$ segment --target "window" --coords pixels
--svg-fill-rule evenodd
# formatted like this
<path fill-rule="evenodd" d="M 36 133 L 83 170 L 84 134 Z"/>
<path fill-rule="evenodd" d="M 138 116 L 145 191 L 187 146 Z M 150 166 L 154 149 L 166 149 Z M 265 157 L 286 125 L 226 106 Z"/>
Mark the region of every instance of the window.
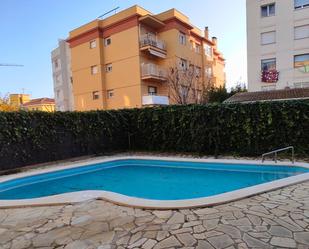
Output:
<path fill-rule="evenodd" d="M 309 7 L 309 0 L 294 0 L 294 7 L 295 9 L 299 9 Z"/>
<path fill-rule="evenodd" d="M 185 70 L 187 70 L 188 66 L 187 64 L 187 60 L 183 59 L 180 59 L 180 69 Z"/>
<path fill-rule="evenodd" d="M 277 70 L 276 69 L 276 59 L 265 59 L 261 61 L 261 71 Z"/>
<path fill-rule="evenodd" d="M 273 4 L 269 4 L 267 5 L 261 6 L 261 16 L 264 17 L 274 16 L 275 14 L 275 3 L 271 3 Z"/>
<path fill-rule="evenodd" d="M 148 89 L 148 94 L 151 95 L 157 95 L 157 87 L 149 86 Z"/>
<path fill-rule="evenodd" d="M 111 64 L 106 64 L 106 71 L 107 73 L 112 72 L 112 64 L 110 63 Z"/>
<path fill-rule="evenodd" d="M 113 97 L 114 97 L 114 90 L 107 90 L 107 98 L 109 99 Z"/>
<path fill-rule="evenodd" d="M 183 45 L 186 45 L 186 37 L 185 33 L 181 32 L 179 32 L 179 43 Z"/>
<path fill-rule="evenodd" d="M 111 45 L 111 39 L 112 38 L 108 37 L 104 39 L 104 46 L 108 46 Z"/>
<path fill-rule="evenodd" d="M 205 67 L 205 73 L 206 77 L 211 78 L 212 76 L 212 68 L 210 67 Z"/>
<path fill-rule="evenodd" d="M 91 66 L 91 74 L 93 75 L 98 73 L 98 67 L 96 66 Z"/>
<path fill-rule="evenodd" d="M 276 43 L 276 32 L 274 31 L 269 32 L 261 33 L 261 44 L 264 45 Z"/>
<path fill-rule="evenodd" d="M 195 51 L 196 53 L 200 53 L 200 47 L 202 47 L 198 44 L 195 44 Z"/>
<path fill-rule="evenodd" d="M 309 38 L 309 24 L 307 25 L 299 26 L 294 28 L 294 38 L 296 39 L 300 39 Z"/>
<path fill-rule="evenodd" d="M 93 100 L 95 100 L 99 99 L 99 91 L 93 91 L 92 94 Z"/>
<path fill-rule="evenodd" d="M 211 57 L 212 55 L 212 47 L 210 45 L 206 44 L 205 45 L 205 49 L 204 47 L 205 51 L 205 55 Z"/>
<path fill-rule="evenodd" d="M 300 55 L 295 55 L 294 58 L 294 67 L 297 68 L 301 68 L 301 67 L 305 68 L 309 67 L 309 54 L 304 54 Z"/>
<path fill-rule="evenodd" d="M 90 49 L 96 48 L 96 40 L 90 41 L 90 45 L 89 43 Z"/>

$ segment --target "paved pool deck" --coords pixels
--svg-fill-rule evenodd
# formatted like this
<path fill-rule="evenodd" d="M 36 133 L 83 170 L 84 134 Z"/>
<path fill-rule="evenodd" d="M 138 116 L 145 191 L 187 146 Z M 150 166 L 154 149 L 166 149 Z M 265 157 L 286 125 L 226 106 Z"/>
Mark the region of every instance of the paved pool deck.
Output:
<path fill-rule="evenodd" d="M 226 248 L 230 249 L 235 248 L 243 249 L 248 248 L 297 248 L 302 249 L 309 248 L 309 181 L 252 197 L 213 207 L 205 208 L 160 211 L 148 210 L 118 206 L 108 202 L 97 200 L 93 200 L 71 205 L 6 209 L 0 209 L 0 248 L 33 248 L 100 249 L 122 249 L 127 248 L 131 249 L 138 248 L 148 249 L 171 248 L 192 248 L 201 249 Z"/>

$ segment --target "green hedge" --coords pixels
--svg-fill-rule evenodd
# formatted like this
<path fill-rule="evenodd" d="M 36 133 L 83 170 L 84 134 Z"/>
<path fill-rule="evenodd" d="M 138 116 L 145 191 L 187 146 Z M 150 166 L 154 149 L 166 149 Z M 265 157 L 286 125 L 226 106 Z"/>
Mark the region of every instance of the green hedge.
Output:
<path fill-rule="evenodd" d="M 62 159 L 79 156 L 131 150 L 144 151 L 187 152 L 208 155 L 225 155 L 258 156 L 265 152 L 289 145 L 294 145 L 298 154 L 309 158 L 309 101 L 288 101 L 286 102 L 271 102 L 248 104 L 193 105 L 111 111 L 51 113 L 37 112 L 24 112 L 0 113 L 0 170 L 20 167 L 25 165 Z"/>
<path fill-rule="evenodd" d="M 119 112 L 115 111 L 99 111 L 95 112 L 67 112 L 63 113 L 59 112 L 55 113 L 37 112 L 4 112 L 0 113 L 0 170 L 18 167 L 25 165 L 63 159 L 73 157 L 109 152 L 126 150 L 128 146 L 127 131 L 126 127 L 129 115 L 124 111 Z"/>
<path fill-rule="evenodd" d="M 305 156 L 309 156 L 309 102 L 286 101 L 286 102 L 269 102 L 249 104 L 227 104 L 207 105 L 175 106 L 162 108 L 135 110 L 134 115 L 135 127 L 137 127 L 134 139 L 135 150 L 162 151 L 191 152 L 212 155 L 224 155 L 259 156 L 263 153 L 274 149 L 290 145 L 294 145 L 298 154 Z"/>

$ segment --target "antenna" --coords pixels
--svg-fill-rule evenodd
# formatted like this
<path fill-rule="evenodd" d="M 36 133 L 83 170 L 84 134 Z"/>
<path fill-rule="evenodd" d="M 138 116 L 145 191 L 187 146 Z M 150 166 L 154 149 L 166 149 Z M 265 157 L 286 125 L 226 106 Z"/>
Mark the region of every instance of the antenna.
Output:
<path fill-rule="evenodd" d="M 101 18 L 113 12 L 115 12 L 116 15 L 117 11 L 120 7 L 117 7 L 103 14 L 96 18 L 99 19 L 103 19 Z"/>
<path fill-rule="evenodd" d="M 4 63 L 0 63 L 0 66 L 14 67 L 22 67 L 25 65 L 15 64 L 10 64 Z"/>

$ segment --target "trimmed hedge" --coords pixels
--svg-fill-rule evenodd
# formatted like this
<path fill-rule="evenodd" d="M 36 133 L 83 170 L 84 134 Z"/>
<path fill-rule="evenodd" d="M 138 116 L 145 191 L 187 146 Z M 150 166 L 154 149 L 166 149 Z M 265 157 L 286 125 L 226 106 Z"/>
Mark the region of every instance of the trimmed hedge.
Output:
<path fill-rule="evenodd" d="M 56 160 L 79 156 L 131 150 L 147 151 L 187 152 L 211 155 L 224 155 L 259 156 L 263 153 L 284 146 L 293 145 L 300 156 L 309 157 L 309 101 L 287 101 L 285 102 L 269 102 L 249 104 L 234 104 L 194 105 L 108 111 L 51 113 L 37 112 L 22 112 L 0 113 L 0 170 L 15 168 L 31 164 Z"/>
<path fill-rule="evenodd" d="M 9 169 L 31 164 L 51 161 L 86 155 L 97 154 L 104 152 L 122 151 L 127 149 L 128 145 L 126 123 L 127 125 L 129 115 L 124 111 L 119 112 L 115 111 L 98 111 L 94 112 L 67 112 L 63 113 L 59 112 L 54 113 L 38 112 L 4 112 L 0 113 L 0 170 Z"/>

